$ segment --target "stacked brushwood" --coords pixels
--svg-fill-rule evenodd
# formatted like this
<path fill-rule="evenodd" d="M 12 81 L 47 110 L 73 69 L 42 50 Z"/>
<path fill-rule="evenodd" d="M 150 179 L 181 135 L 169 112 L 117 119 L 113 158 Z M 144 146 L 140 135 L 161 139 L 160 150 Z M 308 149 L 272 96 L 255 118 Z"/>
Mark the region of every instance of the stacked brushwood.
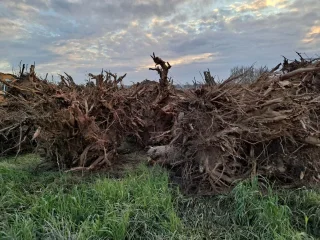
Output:
<path fill-rule="evenodd" d="M 241 79 L 245 74 L 230 78 L 221 84 L 208 84 L 199 89 L 192 90 L 187 98 L 178 100 L 174 111 L 178 113 L 170 133 L 172 141 L 166 145 L 152 147 L 148 152 L 149 156 L 164 164 L 169 165 L 181 178 L 185 189 L 189 192 L 208 194 L 226 191 L 238 181 L 258 176 L 263 176 L 287 186 L 295 186 L 303 184 L 320 182 L 320 125 L 318 117 L 320 113 L 320 61 L 306 60 L 301 57 L 300 61 L 295 60 L 291 64 L 285 58 L 281 71 L 276 72 L 280 64 L 274 69 L 262 75 L 252 84 L 241 84 Z"/>
<path fill-rule="evenodd" d="M 145 81 L 126 88 L 121 85 L 125 75 L 120 77 L 109 72 L 89 76 L 95 81 L 80 86 L 67 74 L 61 77 L 61 81 L 57 84 L 38 78 L 32 65 L 29 72 L 14 76 L 14 81 L 6 82 L 0 79 L 9 89 L 4 103 L 0 104 L 0 143 L 2 152 L 8 152 L 7 149 L 15 150 L 15 154 L 23 151 L 28 146 L 34 146 L 44 159 L 56 165 L 59 169 L 71 171 L 82 170 L 110 169 L 117 164 L 125 164 L 119 155 L 122 144 L 129 139 L 135 143 L 136 148 L 146 149 L 151 163 L 161 164 L 170 168 L 187 192 L 206 194 L 222 192 L 229 189 L 238 181 L 257 176 L 264 176 L 285 185 L 320 182 L 320 127 L 318 117 L 320 113 L 320 65 L 318 61 L 301 59 L 290 63 L 285 58 L 281 71 L 276 72 L 280 66 L 263 75 L 253 83 L 247 84 L 241 83 L 242 75 L 230 78 L 220 84 L 205 84 L 196 89 L 178 90 L 171 85 L 168 76 L 171 65 L 153 54 L 152 58 L 157 67 L 149 69 L 157 71 L 160 77 L 159 83 L 154 81 Z"/>
<path fill-rule="evenodd" d="M 0 110 L 4 112 L 1 123 L 5 138 L 18 126 L 32 132 L 31 136 L 23 132 L 15 138 L 14 145 L 19 146 L 25 142 L 31 140 L 37 143 L 37 147 L 43 157 L 49 161 L 55 162 L 60 169 L 92 169 L 111 165 L 116 156 L 116 149 L 126 135 L 132 135 L 140 138 L 139 132 L 142 127 L 142 121 L 131 108 L 129 99 L 126 94 L 126 90 L 119 85 L 124 76 L 120 77 L 114 76 L 113 81 L 110 77 L 110 73 L 96 75 L 91 75 L 97 82 L 83 86 L 76 85 L 70 75 L 61 76 L 61 82 L 56 84 L 37 78 L 33 66 L 28 73 L 7 84 L 9 88 L 5 104 Z"/>
<path fill-rule="evenodd" d="M 36 145 L 38 151 L 43 158 L 50 162 L 54 162 L 59 169 L 72 171 L 85 170 L 94 170 L 102 168 L 110 168 L 119 162 L 118 150 L 126 139 L 130 139 L 139 147 L 144 147 L 150 141 L 156 138 L 158 143 L 162 141 L 157 135 L 171 128 L 171 124 L 174 115 L 165 113 L 161 107 L 174 98 L 169 93 L 171 88 L 165 83 L 167 76 L 166 63 L 154 55 L 154 63 L 163 66 L 155 68 L 163 79 L 164 83 L 160 85 L 156 82 L 146 81 L 134 85 L 128 89 L 123 87 L 122 82 L 126 74 L 120 77 L 110 72 L 103 72 L 97 75 L 89 74 L 92 80 L 85 85 L 79 85 L 75 83 L 71 76 L 65 73 L 58 84 L 37 77 L 33 64 L 28 73 L 21 72 L 18 76 L 11 75 L 11 81 L 0 80 L 9 87 L 5 100 L 0 107 L 2 113 L 0 123 L 1 142 L 2 150 L 0 155 L 8 154 L 14 150 L 18 153 L 25 151 L 27 146 Z M 163 136 L 163 142 L 167 138 Z M 160 89 L 165 87 L 165 91 Z"/>

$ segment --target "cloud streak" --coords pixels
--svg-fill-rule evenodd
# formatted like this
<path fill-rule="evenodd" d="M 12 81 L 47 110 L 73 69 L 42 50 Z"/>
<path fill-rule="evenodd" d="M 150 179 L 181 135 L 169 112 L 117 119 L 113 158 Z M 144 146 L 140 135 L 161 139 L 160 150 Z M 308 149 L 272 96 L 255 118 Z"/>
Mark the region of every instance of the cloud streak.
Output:
<path fill-rule="evenodd" d="M 232 9 L 233 9 L 237 12 L 238 12 L 259 11 L 268 8 L 284 8 L 287 6 L 288 2 L 288 0 L 254 0 L 256 1 L 251 2 L 253 1 L 239 3 L 239 2 L 230 5 Z"/>

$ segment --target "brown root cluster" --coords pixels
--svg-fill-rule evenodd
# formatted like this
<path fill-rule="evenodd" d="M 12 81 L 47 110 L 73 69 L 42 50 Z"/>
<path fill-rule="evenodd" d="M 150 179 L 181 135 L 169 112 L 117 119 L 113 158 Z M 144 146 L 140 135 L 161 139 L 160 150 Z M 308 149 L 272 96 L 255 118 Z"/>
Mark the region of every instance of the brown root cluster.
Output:
<path fill-rule="evenodd" d="M 157 71 L 160 76 L 159 82 L 145 81 L 126 88 L 122 85 L 123 78 L 109 72 L 89 76 L 96 81 L 80 86 L 66 73 L 58 84 L 36 77 L 33 65 L 28 73 L 22 73 L 17 76 L 11 75 L 11 80 L 6 82 L 8 75 L 0 74 L 0 82 L 7 85 L 9 89 L 0 103 L 0 154 L 11 153 L 16 154 L 35 147 L 44 159 L 56 165 L 60 169 L 68 171 L 110 169 L 119 164 L 125 164 L 121 157 L 123 144 L 128 141 L 135 146 L 135 150 L 146 150 L 151 163 L 160 164 L 169 167 L 186 191 L 199 194 L 210 194 L 226 191 L 238 181 L 257 176 L 264 176 L 280 184 L 290 186 L 320 182 L 320 125 L 318 116 L 320 115 L 320 61 L 302 59 L 290 63 L 285 58 L 281 71 L 276 72 L 280 66 L 263 75 L 253 83 L 245 84 L 235 80 L 241 80 L 242 75 L 230 78 L 220 84 L 204 84 L 196 89 L 182 90 L 175 89 L 169 82 L 168 73 L 171 65 L 153 54 L 152 58 L 158 67 L 150 69 Z"/>

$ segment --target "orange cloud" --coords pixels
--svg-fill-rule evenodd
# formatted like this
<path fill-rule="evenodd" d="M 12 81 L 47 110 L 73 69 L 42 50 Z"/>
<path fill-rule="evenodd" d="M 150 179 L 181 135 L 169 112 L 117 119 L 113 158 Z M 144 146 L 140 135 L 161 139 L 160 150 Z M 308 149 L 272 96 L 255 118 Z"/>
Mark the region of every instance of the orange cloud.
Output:
<path fill-rule="evenodd" d="M 181 65 L 185 65 L 198 62 L 204 62 L 209 60 L 209 59 L 211 60 L 215 58 L 216 54 L 210 53 L 203 53 L 205 54 L 189 55 L 183 56 L 178 58 L 172 59 L 170 62 L 171 65 L 176 65 L 174 66 Z"/>
<path fill-rule="evenodd" d="M 239 12 L 252 11 L 256 11 L 269 7 L 274 7 L 283 8 L 287 2 L 287 0 L 256 0 L 252 2 L 248 2 L 233 4 L 230 7 L 236 11 Z"/>
<path fill-rule="evenodd" d="M 307 34 L 310 36 L 316 35 L 320 34 L 320 26 L 316 26 L 312 27 L 310 32 Z"/>
<path fill-rule="evenodd" d="M 305 43 L 310 43 L 312 42 L 317 38 L 315 37 L 320 35 L 320 25 L 316 26 L 313 26 L 310 30 L 306 35 L 304 39 L 302 41 Z"/>
<path fill-rule="evenodd" d="M 168 62 L 173 66 L 186 65 L 194 63 L 199 63 L 204 62 L 211 61 L 217 58 L 218 54 L 219 53 L 205 53 L 201 54 L 187 55 L 180 57 L 168 59 Z M 145 63 L 141 65 L 136 68 L 136 72 L 139 72 L 140 70 L 144 70 L 154 66 L 155 65 L 150 65 L 150 61 L 149 60 L 147 64 L 145 61 Z"/>

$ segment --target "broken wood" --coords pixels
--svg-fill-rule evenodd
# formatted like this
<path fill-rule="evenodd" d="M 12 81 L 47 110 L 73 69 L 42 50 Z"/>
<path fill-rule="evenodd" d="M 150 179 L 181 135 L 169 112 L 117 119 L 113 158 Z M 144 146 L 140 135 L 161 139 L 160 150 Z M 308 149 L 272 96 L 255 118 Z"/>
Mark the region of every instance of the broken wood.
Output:
<path fill-rule="evenodd" d="M 154 52 L 152 56 L 151 54 L 151 57 L 153 60 L 155 64 L 155 68 L 149 68 L 149 70 L 152 70 L 157 71 L 160 77 L 159 84 L 160 82 L 160 88 L 163 92 L 167 91 L 169 83 L 168 76 L 169 70 L 171 67 L 172 66 L 168 63 L 170 62 L 166 62 L 159 57 L 156 57 Z M 160 66 L 161 68 L 158 67 Z"/>

